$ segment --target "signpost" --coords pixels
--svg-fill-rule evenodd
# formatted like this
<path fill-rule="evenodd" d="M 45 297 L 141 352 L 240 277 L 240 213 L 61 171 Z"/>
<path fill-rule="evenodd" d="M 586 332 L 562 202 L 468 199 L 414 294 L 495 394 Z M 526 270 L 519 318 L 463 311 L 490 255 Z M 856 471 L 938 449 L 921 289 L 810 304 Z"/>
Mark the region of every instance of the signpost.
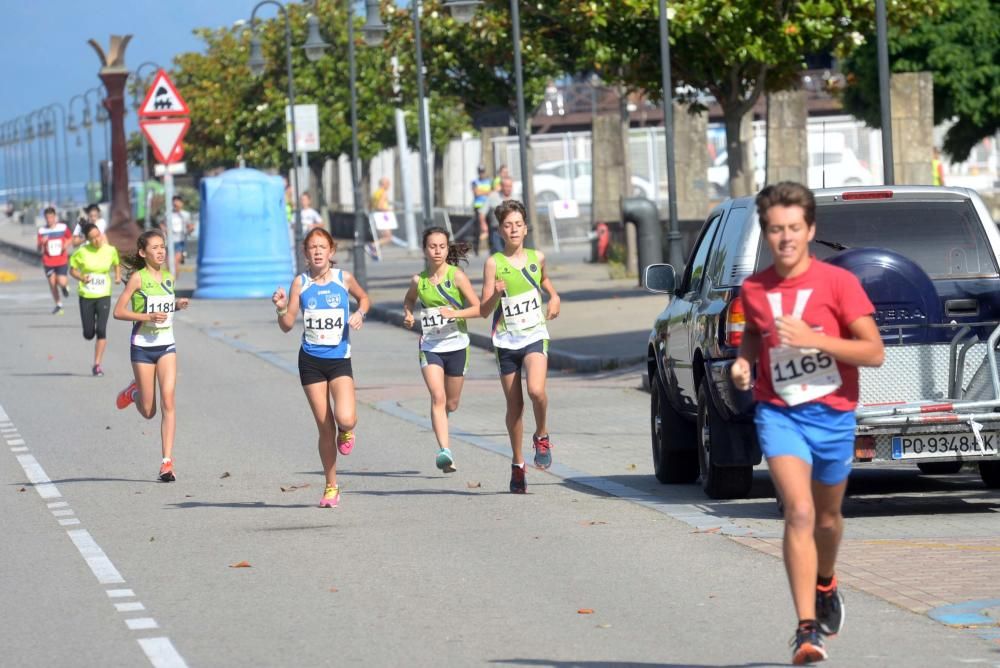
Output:
<path fill-rule="evenodd" d="M 165 194 L 165 230 L 167 242 L 167 258 L 168 266 L 176 284 L 178 276 L 175 260 L 175 242 L 171 217 L 174 192 L 173 178 L 174 170 L 167 167 L 181 161 L 184 155 L 182 141 L 190 126 L 189 109 L 187 105 L 165 71 L 161 69 L 157 73 L 138 111 L 140 128 L 148 140 L 158 161 L 163 165 L 163 178 Z"/>

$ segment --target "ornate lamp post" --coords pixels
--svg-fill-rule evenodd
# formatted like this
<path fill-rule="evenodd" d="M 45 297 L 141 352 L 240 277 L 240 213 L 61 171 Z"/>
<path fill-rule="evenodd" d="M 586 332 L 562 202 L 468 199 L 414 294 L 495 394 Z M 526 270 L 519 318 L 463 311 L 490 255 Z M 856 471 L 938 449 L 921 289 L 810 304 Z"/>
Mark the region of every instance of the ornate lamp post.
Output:
<path fill-rule="evenodd" d="M 82 111 L 82 119 L 81 124 L 87 131 L 87 149 L 88 179 L 87 184 L 84 189 L 84 200 L 89 199 L 88 188 L 94 179 L 94 175 L 93 171 L 94 167 L 92 145 L 92 123 L 89 110 L 85 94 L 77 94 L 72 97 L 68 104 L 69 111 L 67 125 L 68 129 L 72 132 L 77 132 L 79 128 L 74 120 L 73 111 L 73 102 L 78 99 L 82 101 L 83 106 Z"/>
<path fill-rule="evenodd" d="M 117 247 L 127 249 L 132 248 L 138 235 L 138 227 L 132 224 L 129 199 L 127 151 L 124 124 L 125 105 L 124 100 L 124 87 L 129 73 L 123 57 L 132 35 L 112 35 L 107 54 L 94 39 L 88 41 L 99 57 L 102 65 L 99 75 L 108 94 L 103 103 L 111 125 L 112 192 L 110 218 L 106 236 Z"/>
<path fill-rule="evenodd" d="M 63 160 L 64 175 L 63 175 L 66 191 L 66 198 L 62 201 L 66 203 L 72 200 L 70 177 L 68 146 L 68 118 L 66 109 L 60 102 L 53 102 L 46 107 L 51 110 L 54 115 L 58 109 L 62 122 L 54 123 L 57 128 L 61 128 L 62 132 Z M 60 199 L 63 199 L 62 189 L 60 186 Z"/>

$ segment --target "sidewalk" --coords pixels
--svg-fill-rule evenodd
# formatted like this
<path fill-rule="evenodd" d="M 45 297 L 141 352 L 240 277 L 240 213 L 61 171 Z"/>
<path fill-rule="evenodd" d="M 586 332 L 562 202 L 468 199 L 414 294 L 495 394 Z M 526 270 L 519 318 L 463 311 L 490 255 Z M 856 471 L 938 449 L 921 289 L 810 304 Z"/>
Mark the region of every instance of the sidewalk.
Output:
<path fill-rule="evenodd" d="M 666 297 L 649 293 L 637 286 L 637 279 L 610 279 L 607 265 L 587 263 L 590 253 L 589 245 L 564 246 L 560 254 L 544 247 L 548 273 L 561 297 L 560 317 L 547 324 L 552 338 L 549 350 L 549 368 L 573 372 L 593 372 L 644 364 L 650 328 L 654 318 L 666 305 Z M 377 262 L 366 256 L 369 295 L 373 304 L 371 316 L 379 320 L 402 326 L 402 303 L 412 275 L 422 270 L 424 265 L 422 253 L 395 247 L 384 247 L 382 260 Z M 31 262 L 40 262 L 35 246 L 36 227 L 0 219 L 0 250 Z M 474 347 L 492 349 L 488 320 L 484 319 L 469 320 L 469 333 Z M 462 265 L 477 291 L 481 289 L 485 252 L 477 256 L 470 256 L 468 265 Z M 336 253 L 337 264 L 349 271 L 353 269 L 352 248 L 345 244 Z M 185 272 L 177 279 L 182 289 L 194 288 L 194 263 L 184 265 Z"/>

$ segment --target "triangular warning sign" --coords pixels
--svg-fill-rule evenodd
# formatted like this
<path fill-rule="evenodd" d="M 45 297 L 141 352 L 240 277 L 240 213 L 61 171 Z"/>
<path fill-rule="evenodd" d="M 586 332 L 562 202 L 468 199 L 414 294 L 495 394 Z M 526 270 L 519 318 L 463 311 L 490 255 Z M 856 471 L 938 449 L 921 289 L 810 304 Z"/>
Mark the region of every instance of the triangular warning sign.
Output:
<path fill-rule="evenodd" d="M 171 116 L 183 116 L 189 114 L 189 108 L 164 70 L 160 69 L 155 76 L 143 102 L 139 108 L 138 114 L 141 118 L 148 117 Z"/>
<path fill-rule="evenodd" d="M 190 119 L 139 120 L 140 127 L 152 146 L 156 157 L 162 164 L 168 164 L 180 160 L 184 155 L 181 142 L 190 125 Z"/>

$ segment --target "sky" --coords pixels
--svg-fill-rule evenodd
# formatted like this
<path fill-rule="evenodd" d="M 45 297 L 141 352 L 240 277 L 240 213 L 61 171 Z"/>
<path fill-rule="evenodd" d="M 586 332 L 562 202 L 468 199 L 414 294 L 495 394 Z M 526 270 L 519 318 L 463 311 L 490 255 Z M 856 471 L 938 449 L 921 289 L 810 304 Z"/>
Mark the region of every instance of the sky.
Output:
<path fill-rule="evenodd" d="M 249 18 L 256 0 L 0 0 L 3 31 L 0 40 L 0 61 L 6 65 L 0 79 L 0 123 L 54 102 L 67 105 L 71 97 L 101 83 L 97 76 L 100 65 L 97 55 L 87 43 L 90 38 L 96 39 L 106 51 L 112 34 L 133 34 L 125 56 L 126 65 L 131 69 L 146 61 L 153 61 L 168 68 L 175 54 L 203 49 L 201 41 L 191 33 L 198 27 L 216 28 Z M 86 178 L 86 140 L 77 148 L 74 137 L 69 135 L 70 181 L 79 182 Z M 104 155 L 104 137 L 95 126 L 93 137 L 95 160 Z M 136 113 L 129 108 L 126 123 L 126 133 L 137 130 Z M 269 19 L 277 10 L 266 7 L 258 14 Z M 79 122 L 80 104 L 77 100 L 73 105 Z M 153 68 L 144 68 L 143 75 L 148 76 Z"/>

